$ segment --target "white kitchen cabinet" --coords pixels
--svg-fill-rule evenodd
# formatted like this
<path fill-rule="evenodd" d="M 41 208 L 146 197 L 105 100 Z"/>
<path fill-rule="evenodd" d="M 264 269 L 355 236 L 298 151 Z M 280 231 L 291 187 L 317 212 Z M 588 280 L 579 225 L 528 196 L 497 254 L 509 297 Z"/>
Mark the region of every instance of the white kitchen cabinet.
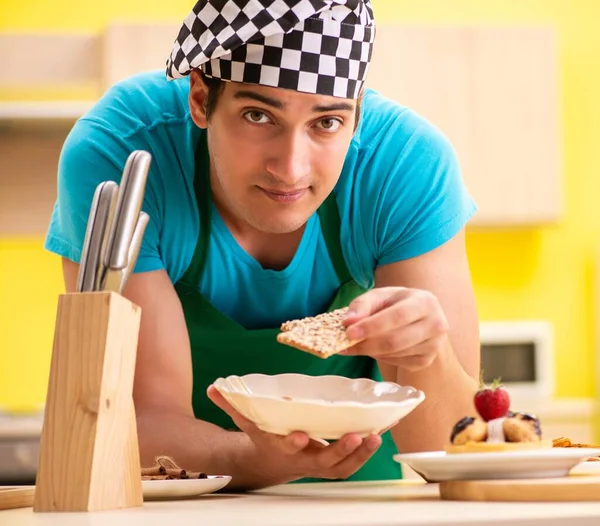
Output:
<path fill-rule="evenodd" d="M 44 236 L 48 227 L 57 192 L 57 169 L 60 152 L 73 121 L 69 117 L 62 119 L 24 120 L 4 127 L 0 125 L 0 237 L 35 237 Z"/>
<path fill-rule="evenodd" d="M 466 183 L 480 208 L 471 225 L 484 226 L 534 225 L 557 222 L 562 214 L 562 163 L 558 89 L 559 75 L 557 63 L 556 37 L 552 27 L 443 27 L 388 25 L 380 24 L 378 31 L 368 85 L 425 116 L 446 134 L 458 153 Z"/>
<path fill-rule="evenodd" d="M 534 226 L 559 221 L 562 213 L 562 177 L 556 41 L 554 30 L 545 27 L 409 26 L 380 22 L 368 85 L 425 116 L 447 135 L 458 153 L 466 183 L 479 208 L 471 223 L 472 227 Z M 94 101 L 14 104 L 6 101 L 0 104 L 0 165 L 0 184 L 3 189 L 0 234 L 35 235 L 45 231 L 48 215 L 55 198 L 56 163 L 66 128 Z M 114 23 L 99 35 L 0 35 L 0 49 L 11 49 L 10 63 L 26 63 L 28 46 L 33 37 L 46 66 L 35 70 L 35 84 L 56 90 L 62 86 L 95 86 L 97 97 L 114 82 L 140 71 L 163 68 L 179 26 L 179 21 L 157 23 Z M 29 82 L 31 74 L 15 75 L 13 68 L 4 68 L 0 73 L 0 88 L 15 89 L 20 81 Z M 10 203 L 25 202 L 22 188 L 28 180 L 35 184 L 34 199 L 28 189 L 28 201 L 36 203 L 36 210 L 23 210 Z M 27 132 L 13 132 L 13 125 L 20 120 L 26 122 Z M 45 130 L 41 135 L 33 131 L 37 125 Z M 59 74 L 51 67 L 52 63 L 60 64 Z M 55 134 L 48 131 L 54 123 L 58 126 Z"/>

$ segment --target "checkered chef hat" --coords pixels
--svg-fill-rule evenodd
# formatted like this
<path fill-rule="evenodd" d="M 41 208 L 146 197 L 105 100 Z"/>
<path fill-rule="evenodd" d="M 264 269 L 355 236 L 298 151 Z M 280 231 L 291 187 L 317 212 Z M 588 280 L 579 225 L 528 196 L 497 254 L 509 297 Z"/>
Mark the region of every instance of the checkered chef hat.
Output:
<path fill-rule="evenodd" d="M 310 93 L 357 99 L 365 81 L 372 54 L 375 31 L 373 12 L 370 0 L 198 0 L 191 13 L 185 18 L 167 62 L 167 78 L 172 79 L 183 77 L 199 66 L 207 76 L 227 81 L 242 82 L 289 89 Z"/>

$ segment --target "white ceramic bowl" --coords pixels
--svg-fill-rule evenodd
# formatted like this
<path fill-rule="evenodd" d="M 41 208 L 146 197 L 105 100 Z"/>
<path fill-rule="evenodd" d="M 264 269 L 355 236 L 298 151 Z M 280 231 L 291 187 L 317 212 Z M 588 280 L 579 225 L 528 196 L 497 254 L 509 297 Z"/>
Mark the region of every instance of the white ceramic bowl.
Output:
<path fill-rule="evenodd" d="M 372 433 L 378 433 L 393 425 L 409 413 L 425 399 L 424 393 L 414 388 L 387 382 L 378 382 L 368 379 L 349 379 L 339 376 L 311 376 L 289 373 L 277 375 L 251 374 L 217 379 L 214 384 L 217 389 L 232 406 L 245 417 L 255 423 L 261 430 L 275 434 L 286 435 L 294 431 L 303 431 L 315 440 L 336 440 L 348 433 L 356 433 L 364 437 Z"/>

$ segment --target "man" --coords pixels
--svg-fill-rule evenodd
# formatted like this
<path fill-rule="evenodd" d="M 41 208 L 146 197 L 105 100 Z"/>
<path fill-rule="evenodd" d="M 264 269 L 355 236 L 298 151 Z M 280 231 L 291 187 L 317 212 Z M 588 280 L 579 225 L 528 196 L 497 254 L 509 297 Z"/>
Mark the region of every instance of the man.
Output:
<path fill-rule="evenodd" d="M 464 187 L 454 152 L 442 134 L 420 116 L 364 87 L 375 31 L 370 0 L 199 0 L 183 24 L 164 72 L 143 73 L 116 85 L 75 126 L 65 143 L 59 164 L 58 196 L 45 247 L 63 257 L 66 289 L 73 292 L 92 194 L 100 181 L 119 180 L 128 155 L 135 149 L 149 150 L 153 157 L 143 207 L 151 217 L 135 272 L 123 293 L 143 309 L 134 390 L 142 462 L 149 465 L 156 454 L 167 453 L 188 468 L 234 476 L 231 487 L 243 490 L 292 481 L 389 479 L 401 476 L 393 453 L 442 448 L 455 422 L 470 412 L 479 374 L 478 325 L 465 249 L 464 226 L 476 209 Z M 217 377 L 251 372 L 329 374 L 389 380 L 425 391 L 427 400 L 389 432 L 363 439 L 351 434 L 325 447 L 299 432 L 283 437 L 264 434 L 234 411 L 210 385 Z M 341 355 L 322 360 L 277 343 L 275 337 L 282 322 L 349 305 L 348 336 L 365 340 Z"/>

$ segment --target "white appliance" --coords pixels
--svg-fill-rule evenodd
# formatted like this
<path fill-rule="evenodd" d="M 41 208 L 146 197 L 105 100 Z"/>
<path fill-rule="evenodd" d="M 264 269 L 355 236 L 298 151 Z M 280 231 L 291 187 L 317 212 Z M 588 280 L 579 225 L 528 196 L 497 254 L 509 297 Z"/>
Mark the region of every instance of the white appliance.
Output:
<path fill-rule="evenodd" d="M 43 423 L 43 413 L 19 413 L 3 411 L 0 408 L 0 485 L 25 484 L 34 484 L 38 461 L 40 437 Z"/>
<path fill-rule="evenodd" d="M 541 419 L 544 436 L 552 439 L 564 436 L 581 443 L 594 444 L 600 443 L 600 436 L 596 436 L 594 423 L 600 415 L 600 409 L 593 398 L 569 398 L 556 396 L 555 365 L 556 348 L 553 324 L 544 320 L 508 320 L 480 322 L 481 365 L 486 383 L 490 383 L 498 377 L 509 392 L 512 410 L 534 413 Z"/>
<path fill-rule="evenodd" d="M 534 401 L 541 403 L 552 401 L 555 393 L 554 358 L 555 352 L 553 327 L 551 323 L 543 320 L 510 320 L 506 321 L 485 321 L 480 323 L 481 367 L 486 384 L 499 377 L 513 400 L 513 406 L 525 404 L 530 404 Z"/>

